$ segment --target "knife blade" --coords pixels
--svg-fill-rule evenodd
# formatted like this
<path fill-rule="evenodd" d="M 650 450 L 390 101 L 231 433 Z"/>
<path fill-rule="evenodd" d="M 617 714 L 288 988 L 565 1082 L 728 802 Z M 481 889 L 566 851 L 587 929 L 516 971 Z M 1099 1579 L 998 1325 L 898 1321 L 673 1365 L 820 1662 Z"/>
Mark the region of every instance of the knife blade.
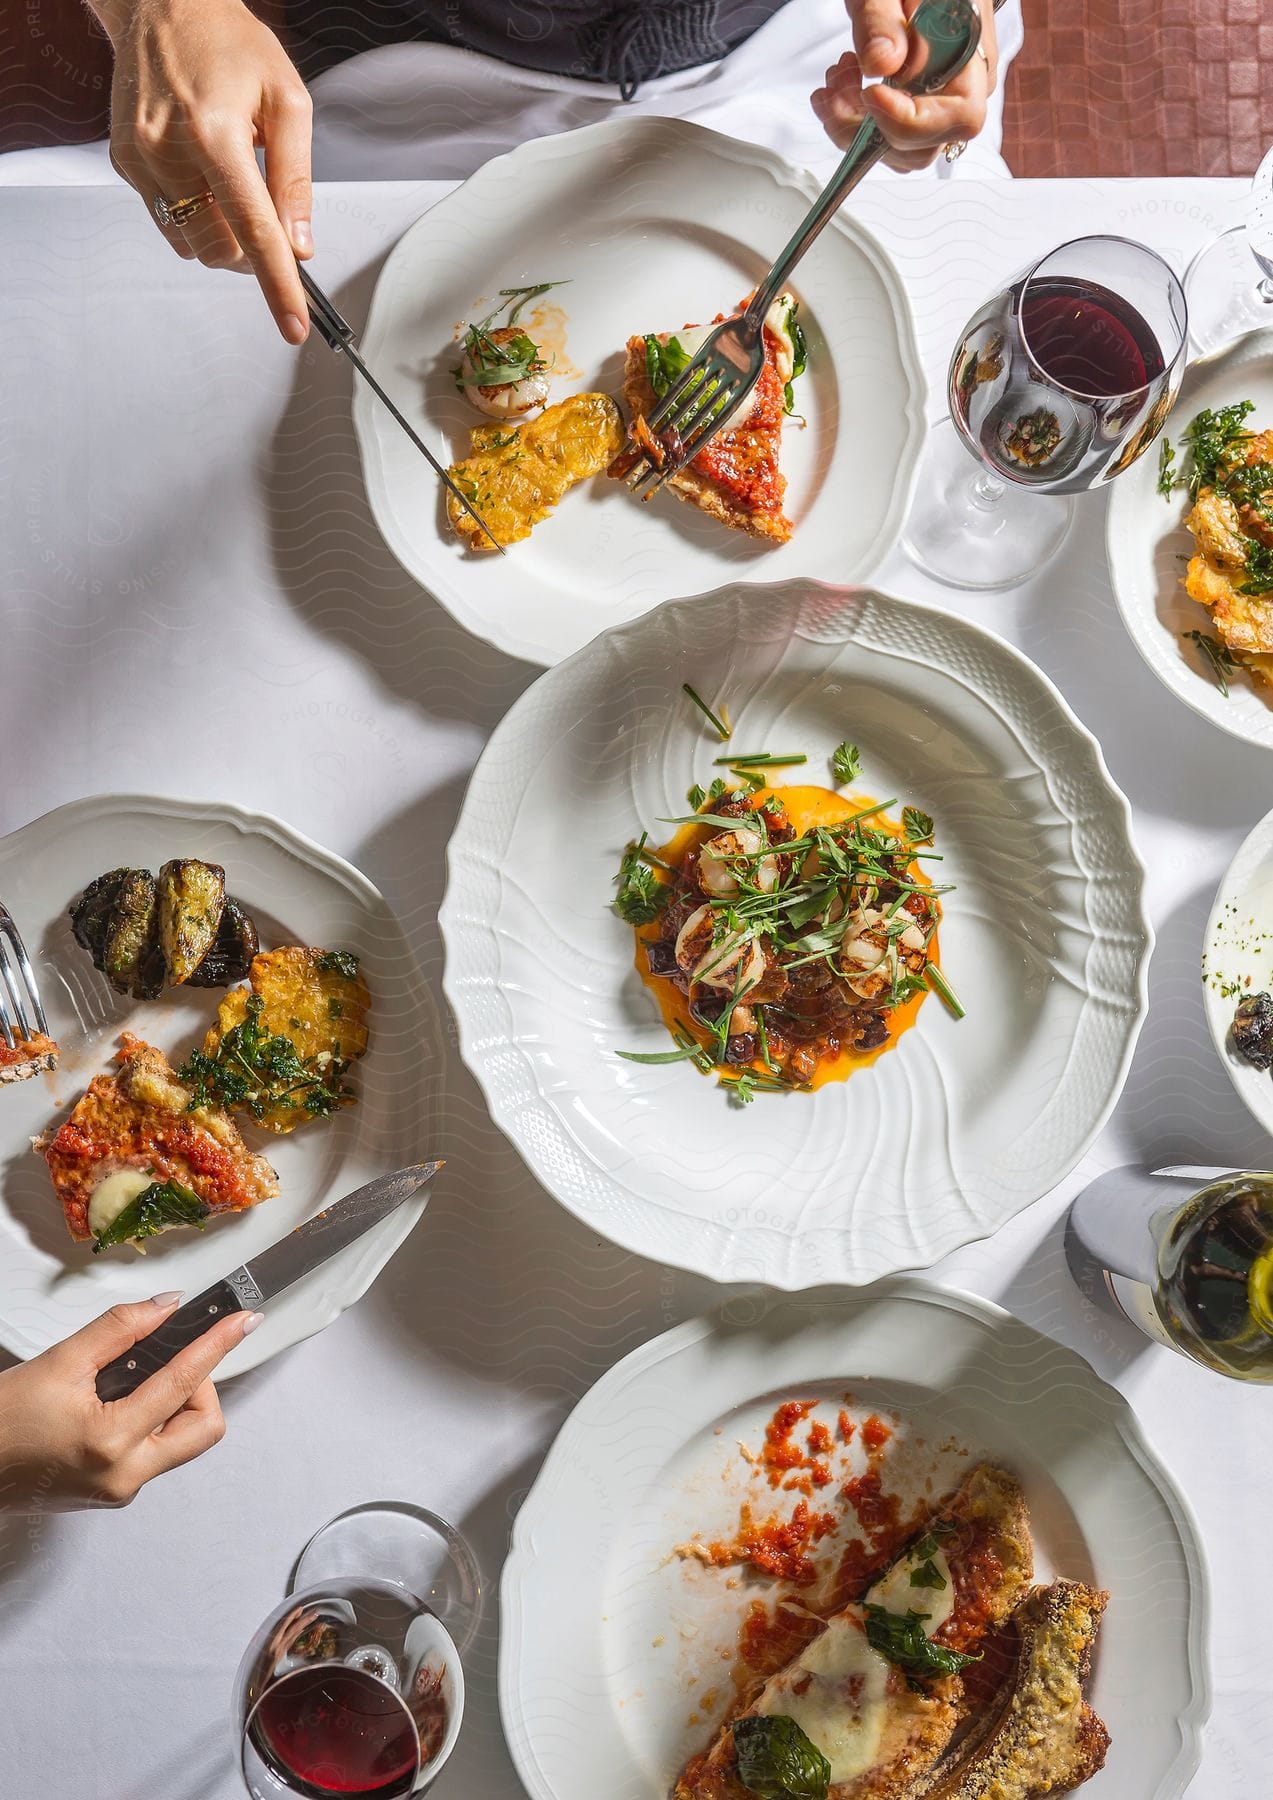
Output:
<path fill-rule="evenodd" d="M 345 356 L 429 463 L 451 494 L 478 525 L 502 556 L 506 552 L 485 521 L 421 438 L 368 367 L 355 346 L 355 335 L 352 328 L 303 266 L 298 263 L 298 273 L 307 297 L 311 317 L 320 334 L 334 351 Z"/>
<path fill-rule="evenodd" d="M 329 1206 L 180 1307 L 159 1328 L 97 1372 L 96 1391 L 103 1401 L 121 1400 L 228 1313 L 254 1310 L 357 1240 L 419 1190 L 444 1164 L 436 1160 L 383 1175 Z"/>

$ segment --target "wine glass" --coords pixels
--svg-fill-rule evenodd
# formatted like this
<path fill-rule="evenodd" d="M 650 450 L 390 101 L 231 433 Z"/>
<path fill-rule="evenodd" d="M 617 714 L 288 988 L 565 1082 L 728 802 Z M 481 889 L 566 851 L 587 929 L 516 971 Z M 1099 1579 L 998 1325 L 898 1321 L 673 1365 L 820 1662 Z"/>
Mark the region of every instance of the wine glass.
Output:
<path fill-rule="evenodd" d="M 947 383 L 951 417 L 931 431 L 903 544 L 920 567 L 949 585 L 987 590 L 1015 585 L 1047 562 L 1066 535 L 1072 511 L 1069 495 L 1102 485 L 1131 465 L 1156 437 L 1179 388 L 1185 360 L 1187 309 L 1180 281 L 1157 253 L 1122 237 L 1097 236 L 1064 243 L 1017 275 L 970 319 L 952 356 Z M 968 450 L 984 465 L 975 475 L 967 469 Z"/>
<path fill-rule="evenodd" d="M 1268 150 L 1253 179 L 1244 222 L 1220 234 L 1198 252 L 1185 274 L 1185 290 L 1189 313 L 1189 337 L 1199 351 L 1206 354 L 1250 330 L 1273 326 L 1273 149 Z"/>
<path fill-rule="evenodd" d="M 447 1762 L 458 1738 L 464 1707 L 463 1651 L 472 1640 L 480 1618 L 481 1584 L 472 1554 L 460 1533 L 435 1514 L 405 1504 L 386 1502 L 350 1509 L 317 1532 L 298 1557 L 288 1595 L 266 1618 L 247 1647 L 235 1681 L 234 1718 L 244 1782 L 253 1800 L 341 1800 L 407 1800 L 426 1792 Z"/>

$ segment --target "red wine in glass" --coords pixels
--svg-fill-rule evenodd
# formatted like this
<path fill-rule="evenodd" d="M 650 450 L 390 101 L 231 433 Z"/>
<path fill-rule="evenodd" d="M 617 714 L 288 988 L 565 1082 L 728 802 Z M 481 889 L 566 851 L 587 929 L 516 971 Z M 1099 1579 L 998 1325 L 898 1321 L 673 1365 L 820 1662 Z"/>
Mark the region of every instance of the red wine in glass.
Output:
<path fill-rule="evenodd" d="M 308 1800 L 342 1800 L 355 1795 L 367 1800 L 399 1800 L 410 1793 L 418 1770 L 420 1749 L 416 1728 L 399 1694 L 375 1676 L 360 1669 L 319 1664 L 297 1669 L 268 1686 L 250 1719 L 249 1736 L 263 1762 L 287 1783 L 289 1791 Z"/>
<path fill-rule="evenodd" d="M 1118 239 L 1091 239 L 1064 247 L 986 302 L 965 328 L 950 367 L 951 419 L 974 451 L 995 474 L 1017 485 L 1055 493 L 1080 492 L 1106 482 L 1136 459 L 1158 433 L 1179 381 L 1184 345 L 1183 303 L 1175 277 L 1156 256 L 1140 271 L 1132 254 L 1152 255 Z M 1128 276 L 1124 288 L 1099 279 L 1107 262 L 1112 277 Z"/>
<path fill-rule="evenodd" d="M 1096 398 L 1111 398 L 1131 394 L 1157 380 L 1164 370 L 1164 358 L 1155 333 L 1135 308 L 1108 289 L 1091 282 L 1057 278 L 1034 283 L 1022 301 L 1021 331 L 1028 350 L 1048 378 L 1078 394 Z"/>

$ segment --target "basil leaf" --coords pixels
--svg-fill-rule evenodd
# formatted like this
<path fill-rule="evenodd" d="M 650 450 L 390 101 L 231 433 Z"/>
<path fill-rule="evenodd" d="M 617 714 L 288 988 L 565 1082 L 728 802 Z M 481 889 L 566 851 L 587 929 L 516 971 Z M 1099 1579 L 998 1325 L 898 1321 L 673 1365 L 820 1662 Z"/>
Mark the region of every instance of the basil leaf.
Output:
<path fill-rule="evenodd" d="M 826 1800 L 831 1776 L 830 1763 L 791 1717 L 780 1716 L 750 1716 L 734 1722 L 732 1732 L 737 1761 L 737 1776 L 742 1785 L 763 1800 Z"/>
<path fill-rule="evenodd" d="M 196 1193 L 172 1180 L 153 1182 L 133 1199 L 94 1240 L 93 1254 L 117 1244 L 146 1238 L 155 1235 L 171 1225 L 191 1225 L 203 1230 L 210 1208 Z"/>
<path fill-rule="evenodd" d="M 949 1585 L 931 1557 L 912 1569 L 910 1576 L 910 1585 L 914 1587 L 943 1590 Z"/>
<path fill-rule="evenodd" d="M 645 334 L 647 379 L 656 396 L 662 397 L 686 369 L 692 359 L 676 337 L 670 337 L 664 344 L 655 334 Z"/>
<path fill-rule="evenodd" d="M 318 970 L 325 972 L 333 972 L 354 981 L 358 974 L 359 959 L 356 954 L 345 951 L 324 951 L 317 956 L 315 965 Z"/>
<path fill-rule="evenodd" d="M 864 1608 L 866 1620 L 866 1635 L 870 1646 L 909 1676 L 919 1679 L 929 1679 L 956 1673 L 969 1663 L 981 1660 L 979 1656 L 966 1655 L 937 1644 L 928 1638 L 923 1628 L 927 1615 L 909 1611 L 904 1615 L 895 1614 L 882 1607 L 869 1605 Z"/>

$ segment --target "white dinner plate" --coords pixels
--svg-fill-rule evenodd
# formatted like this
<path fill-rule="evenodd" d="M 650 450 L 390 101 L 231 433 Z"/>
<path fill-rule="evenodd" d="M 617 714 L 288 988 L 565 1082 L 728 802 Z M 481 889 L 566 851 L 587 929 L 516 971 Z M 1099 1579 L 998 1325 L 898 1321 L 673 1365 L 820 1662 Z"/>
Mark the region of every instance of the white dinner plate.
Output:
<path fill-rule="evenodd" d="M 1094 742 L 1044 675 L 1010 645 L 951 613 L 874 593 L 800 582 L 761 589 L 736 586 L 675 604 L 607 634 L 540 678 L 496 729 L 475 771 L 449 851 L 449 884 L 442 911 L 447 993 L 458 1021 L 461 1052 L 485 1090 L 492 1114 L 551 1193 L 592 1227 L 630 1250 L 726 1281 L 759 1279 L 788 1289 L 831 1280 L 858 1284 L 933 1260 L 990 1231 L 1059 1182 L 1079 1159 L 1116 1103 L 1143 1014 L 1151 936 L 1127 808 Z M 633 933 L 609 907 L 624 843 L 687 810 L 686 788 L 711 781 L 720 747 L 680 690 L 684 682 L 730 710 L 741 751 L 806 751 L 809 780 L 828 782 L 831 750 L 846 738 L 862 748 L 861 793 L 912 803 L 935 818 L 940 879 L 957 885 L 943 901 L 942 966 L 968 1012 L 960 1022 L 930 994 L 915 1026 L 873 1064 L 812 1094 L 763 1095 L 743 1109 L 688 1065 L 636 1066 L 615 1052 L 657 1053 L 672 1047 L 634 965 Z"/>
<path fill-rule="evenodd" d="M 795 387 L 806 428 L 787 422 L 782 450 L 794 536 L 786 546 L 767 547 L 663 494 L 644 507 L 604 475 L 566 496 L 557 511 L 503 557 L 466 552 L 447 525 L 441 497 L 419 455 L 373 395 L 355 383 L 354 414 L 372 512 L 400 562 L 468 629 L 511 654 L 550 665 L 610 625 L 636 617 L 667 598 L 704 591 L 730 579 L 760 582 L 801 574 L 839 581 L 863 579 L 895 543 L 910 502 L 924 426 L 925 387 L 907 298 L 898 272 L 876 240 L 845 211 L 828 227 L 792 277 L 809 343 L 809 371 Z M 377 283 L 363 345 L 367 361 L 425 440 L 455 458 L 467 454 L 478 415 L 457 392 L 452 375 L 464 323 L 495 306 L 499 289 L 549 279 L 569 282 L 545 297 L 565 315 L 565 348 L 550 398 L 594 388 L 619 395 L 624 347 L 629 336 L 705 321 L 733 308 L 761 278 L 808 208 L 819 184 L 769 151 L 679 120 L 638 117 L 531 141 L 489 163 L 415 223 L 391 252 Z"/>
<path fill-rule="evenodd" d="M 1256 686 L 1247 675 L 1232 672 L 1227 697 L 1221 692 L 1201 651 L 1183 635 L 1196 629 L 1215 636 L 1209 612 L 1190 598 L 1184 588 L 1185 561 L 1195 550 L 1195 542 L 1183 523 L 1190 503 L 1182 488 L 1165 499 L 1158 493 L 1159 455 L 1157 449 L 1139 459 L 1112 487 L 1107 520 L 1107 548 L 1112 585 L 1125 626 L 1142 657 L 1167 688 L 1192 709 L 1233 736 L 1273 749 L 1273 689 Z M 1250 423 L 1256 427 L 1273 425 L 1273 330 L 1259 330 L 1190 366 L 1163 432 L 1176 448 L 1186 426 L 1202 408 L 1217 409 L 1248 398 L 1256 404 Z"/>
<path fill-rule="evenodd" d="M 1203 955 L 1204 1006 L 1214 1044 L 1239 1096 L 1263 1128 L 1273 1135 L 1273 1072 L 1258 1069 L 1239 1055 L 1232 1042 L 1231 1027 L 1238 1000 L 1246 994 L 1273 990 L 1273 815 L 1270 811 L 1245 839 L 1222 879 L 1206 930 Z"/>
<path fill-rule="evenodd" d="M 896 1279 L 858 1295 L 825 1292 L 781 1299 L 735 1298 L 717 1314 L 679 1326 L 633 1352 L 596 1384 L 568 1418 L 518 1514 L 501 1587 L 500 1701 L 505 1731 L 522 1783 L 533 1800 L 661 1800 L 686 1757 L 705 1746 L 727 1705 L 729 1665 L 750 1599 L 773 1591 L 765 1580 L 684 1561 L 671 1554 L 684 1541 L 733 1537 L 748 1488 L 739 1443 L 758 1447 L 775 1405 L 787 1398 L 825 1402 L 830 1426 L 846 1390 L 859 1408 L 901 1414 L 884 1466 L 934 1472 L 933 1495 L 949 1490 L 979 1455 L 1003 1463 L 1024 1485 L 1036 1547 L 1036 1579 L 1075 1578 L 1109 1591 L 1088 1697 L 1113 1737 L 1105 1769 L 1080 1790 L 1092 1800 L 1177 1800 L 1196 1768 L 1210 1699 L 1206 1657 L 1208 1585 L 1197 1529 L 1186 1503 L 1142 1437 L 1130 1406 L 1079 1357 L 975 1296 Z M 785 1498 L 761 1485 L 764 1515 Z"/>
<path fill-rule="evenodd" d="M 441 1041 L 435 1011 L 400 927 L 380 893 L 357 870 L 276 820 L 223 803 L 134 796 L 96 796 L 61 807 L 0 840 L 0 893 L 17 922 L 34 963 L 52 1034 L 63 1052 L 57 1073 L 0 1088 L 0 1344 L 19 1357 L 35 1354 L 112 1305 L 168 1289 L 197 1293 L 339 1197 L 383 1172 L 427 1157 L 435 1140 L 441 1085 Z M 117 1037 L 130 1029 L 177 1061 L 201 1040 L 221 998 L 220 990 L 169 990 L 155 1003 L 118 997 L 72 937 L 66 910 L 92 878 L 123 863 L 152 869 L 177 856 L 196 856 L 225 866 L 227 887 L 257 921 L 263 948 L 292 943 L 353 950 L 359 957 L 372 994 L 369 1051 L 354 1068 L 358 1102 L 329 1121 L 309 1124 L 282 1138 L 245 1123 L 244 1135 L 279 1171 L 280 1195 L 246 1212 L 212 1219 L 204 1232 L 177 1231 L 152 1241 L 144 1257 L 127 1246 L 98 1255 L 69 1237 L 43 1159 L 29 1148 L 29 1139 L 65 1116 L 95 1074 L 109 1071 Z M 407 1201 L 355 1244 L 268 1303 L 263 1324 L 227 1358 L 221 1373 L 240 1373 L 328 1324 L 362 1294 L 420 1216 L 426 1199 Z"/>

